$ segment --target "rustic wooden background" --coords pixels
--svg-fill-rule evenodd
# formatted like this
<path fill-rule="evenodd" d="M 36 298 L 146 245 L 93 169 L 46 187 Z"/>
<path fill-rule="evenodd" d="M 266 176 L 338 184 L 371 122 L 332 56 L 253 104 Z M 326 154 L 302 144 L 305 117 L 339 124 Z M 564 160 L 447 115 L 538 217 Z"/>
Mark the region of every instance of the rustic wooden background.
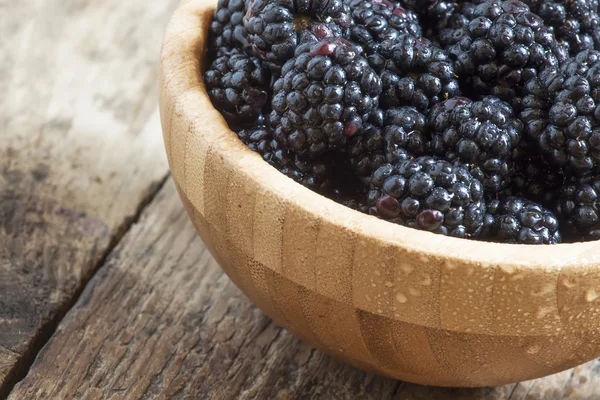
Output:
<path fill-rule="evenodd" d="M 154 398 L 253 399 L 365 399 L 600 399 L 600 362 L 594 361 L 553 376 L 512 385 L 475 389 L 449 389 L 425 387 L 378 377 L 344 365 L 302 343 L 271 322 L 224 275 L 197 236 L 168 177 L 168 167 L 164 156 L 157 105 L 157 59 L 164 27 L 178 0 L 24 0 L 16 1 L 0 0 L 0 261 L 0 399 L 150 399 Z"/>

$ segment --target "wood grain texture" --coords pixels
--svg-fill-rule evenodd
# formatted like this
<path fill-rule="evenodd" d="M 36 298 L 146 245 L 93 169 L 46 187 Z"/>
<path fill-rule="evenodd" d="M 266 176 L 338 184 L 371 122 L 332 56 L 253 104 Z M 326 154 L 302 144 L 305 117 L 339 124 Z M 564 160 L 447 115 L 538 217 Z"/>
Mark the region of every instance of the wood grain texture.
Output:
<path fill-rule="evenodd" d="M 63 315 L 110 245 L 130 223 L 138 208 L 168 173 L 160 132 L 158 109 L 156 105 L 158 72 L 156 64 L 166 23 L 176 4 L 176 0 L 146 1 L 24 0 L 20 1 L 0 1 L 0 200 L 0 397 L 14 381 L 14 374 L 21 374 L 43 342 Z"/>
<path fill-rule="evenodd" d="M 272 322 L 228 279 L 198 237 L 177 196 L 174 184 L 170 181 L 109 257 L 104 267 L 95 275 L 75 306 L 61 323 L 56 333 L 41 353 L 26 379 L 15 388 L 8 400 L 59 399 L 328 399 L 477 400 L 594 399 L 600 380 L 600 363 L 594 361 L 569 371 L 537 380 L 492 388 L 464 389 L 449 389 L 421 386 L 376 376 L 339 362 L 302 342 Z"/>
<path fill-rule="evenodd" d="M 516 246 L 461 240 L 398 226 L 354 211 L 326 199 L 291 181 L 261 160 L 237 139 L 211 104 L 201 81 L 204 45 L 215 0 L 193 0 L 182 3 L 168 27 L 161 58 L 161 118 L 170 168 L 202 239 L 226 273 L 260 307 L 276 321 L 320 349 L 357 366 L 411 382 L 440 385 L 475 386 L 513 382 L 558 372 L 600 355 L 600 242 L 551 246 Z"/>

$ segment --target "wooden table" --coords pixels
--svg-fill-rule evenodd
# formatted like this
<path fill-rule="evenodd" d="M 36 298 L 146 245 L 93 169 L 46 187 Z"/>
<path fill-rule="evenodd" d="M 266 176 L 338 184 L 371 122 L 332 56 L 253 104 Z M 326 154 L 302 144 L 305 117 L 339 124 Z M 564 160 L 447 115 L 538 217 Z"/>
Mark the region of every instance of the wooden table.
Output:
<path fill-rule="evenodd" d="M 149 399 L 153 398 L 260 399 L 350 399 L 361 398 L 384 399 L 591 399 L 600 397 L 600 364 L 598 360 L 547 378 L 494 388 L 448 389 L 425 387 L 378 377 L 344 365 L 296 340 L 252 305 L 219 268 L 194 231 L 171 182 L 163 150 L 157 105 L 157 60 L 163 29 L 178 0 L 43 0 L 0 1 L 0 279 L 0 399 Z"/>

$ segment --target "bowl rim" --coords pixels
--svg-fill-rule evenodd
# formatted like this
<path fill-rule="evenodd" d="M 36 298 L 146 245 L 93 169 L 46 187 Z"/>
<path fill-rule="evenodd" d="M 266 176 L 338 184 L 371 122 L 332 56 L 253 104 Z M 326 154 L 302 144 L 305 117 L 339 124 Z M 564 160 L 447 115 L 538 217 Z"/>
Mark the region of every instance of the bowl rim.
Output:
<path fill-rule="evenodd" d="M 235 159 L 236 164 L 245 166 L 243 172 L 258 185 L 260 190 L 278 196 L 279 200 L 302 208 L 303 212 L 315 218 L 321 218 L 364 239 L 381 241 L 388 245 L 424 255 L 424 260 L 429 257 L 442 259 L 460 265 L 466 262 L 484 267 L 504 266 L 508 268 L 517 267 L 528 269 L 552 270 L 558 268 L 598 268 L 600 264 L 600 241 L 568 243 L 553 245 L 528 245 L 506 244 L 455 238 L 402 226 L 354 210 L 314 192 L 282 174 L 245 146 L 228 126 L 224 119 L 212 105 L 202 79 L 205 49 L 201 37 L 206 37 L 212 13 L 216 7 L 215 0 L 183 0 L 167 29 L 160 56 L 161 96 L 165 93 L 179 107 L 178 114 L 184 116 L 191 123 L 209 117 L 220 132 L 211 147 L 225 160 Z M 188 102 L 180 100 L 184 97 L 195 97 L 210 107 L 200 112 Z M 188 193 L 185 183 L 181 182 L 178 174 L 172 173 L 175 181 L 194 205 L 194 196 Z M 173 166 L 171 151 L 167 148 L 171 170 Z M 190 19 L 190 15 L 195 15 L 196 19 Z"/>

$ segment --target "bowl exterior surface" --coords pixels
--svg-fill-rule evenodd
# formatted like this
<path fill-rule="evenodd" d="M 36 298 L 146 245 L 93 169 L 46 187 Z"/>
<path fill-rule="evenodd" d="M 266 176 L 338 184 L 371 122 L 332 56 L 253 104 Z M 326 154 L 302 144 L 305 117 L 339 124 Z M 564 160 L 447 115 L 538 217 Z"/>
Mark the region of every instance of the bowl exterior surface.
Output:
<path fill-rule="evenodd" d="M 161 84 L 160 107 L 165 145 L 172 173 L 184 204 L 204 243 L 231 279 L 269 316 L 305 341 L 330 354 L 360 368 L 415 383 L 448 386 L 485 386 L 530 379 L 566 369 L 600 355 L 600 243 L 538 247 L 492 244 L 449 238 L 397 226 L 343 207 L 308 190 L 285 177 L 244 146 L 213 107 L 202 82 L 204 47 L 216 0 L 191 0 L 182 2 L 168 27 L 161 55 Z"/>

